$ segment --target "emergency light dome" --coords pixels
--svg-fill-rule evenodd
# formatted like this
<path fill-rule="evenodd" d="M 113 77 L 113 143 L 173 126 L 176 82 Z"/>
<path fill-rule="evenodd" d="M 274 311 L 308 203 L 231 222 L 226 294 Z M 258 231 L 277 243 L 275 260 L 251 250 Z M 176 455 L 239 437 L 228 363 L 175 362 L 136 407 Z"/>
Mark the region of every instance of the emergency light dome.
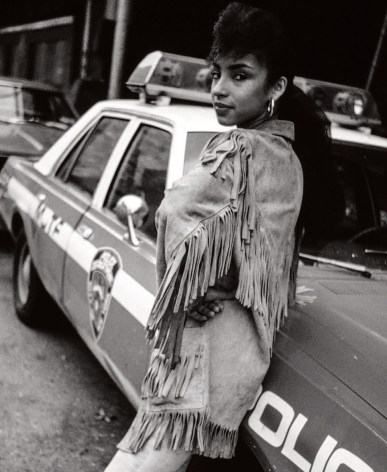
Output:
<path fill-rule="evenodd" d="M 143 95 L 148 101 L 156 98 L 165 96 L 178 99 L 206 103 L 211 103 L 211 98 L 209 93 L 211 84 L 209 67 L 206 60 L 156 51 L 147 55 L 137 66 L 129 78 L 126 84 L 131 91 Z"/>
<path fill-rule="evenodd" d="M 372 127 L 380 125 L 381 121 L 377 106 L 372 96 L 367 90 L 349 86 L 299 77 L 295 77 L 294 83 L 313 99 L 317 106 L 323 110 L 331 121 L 340 124 L 353 127 L 366 126 Z"/>

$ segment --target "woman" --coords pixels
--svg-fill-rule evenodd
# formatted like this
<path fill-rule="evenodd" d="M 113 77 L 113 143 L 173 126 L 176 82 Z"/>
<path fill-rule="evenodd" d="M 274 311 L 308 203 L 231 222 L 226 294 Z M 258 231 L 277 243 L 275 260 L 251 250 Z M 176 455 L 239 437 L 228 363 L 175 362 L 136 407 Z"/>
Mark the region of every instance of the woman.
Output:
<path fill-rule="evenodd" d="M 141 406 L 130 429 L 118 446 L 119 450 L 106 471 L 169 472 L 185 470 L 192 454 L 226 458 L 233 457 L 240 423 L 246 412 L 254 405 L 259 388 L 269 365 L 275 332 L 286 315 L 295 243 L 295 228 L 301 204 L 303 183 L 301 166 L 293 149 L 294 123 L 275 119 L 291 75 L 287 42 L 275 17 L 259 9 L 233 3 L 224 10 L 214 28 L 214 40 L 210 56 L 213 104 L 219 123 L 238 128 L 216 135 L 206 146 L 195 169 L 169 189 L 157 213 L 157 271 L 159 288 L 147 328 L 152 350 L 149 368 L 143 382 Z"/>

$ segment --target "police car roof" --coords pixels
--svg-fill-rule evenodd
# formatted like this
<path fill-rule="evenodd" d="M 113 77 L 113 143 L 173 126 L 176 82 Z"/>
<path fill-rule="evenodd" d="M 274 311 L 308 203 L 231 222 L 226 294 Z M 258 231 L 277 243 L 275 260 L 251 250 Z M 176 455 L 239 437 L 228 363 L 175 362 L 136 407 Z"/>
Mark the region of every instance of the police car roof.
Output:
<path fill-rule="evenodd" d="M 346 128 L 336 124 L 332 122 L 331 127 L 331 137 L 334 142 L 342 143 L 348 145 L 355 145 L 365 146 L 371 148 L 378 148 L 387 151 L 387 138 L 376 135 L 366 131 L 362 131 L 358 129 Z"/>
<path fill-rule="evenodd" d="M 137 112 L 143 116 L 148 116 L 153 119 L 166 121 L 173 124 L 177 123 L 185 127 L 189 131 L 224 131 L 230 129 L 221 125 L 217 122 L 215 112 L 211 106 L 185 103 L 186 102 L 173 102 L 168 106 L 143 103 L 139 100 L 125 99 L 120 100 L 110 100 L 97 103 L 94 107 L 103 110 L 111 110 L 135 113 Z"/>
<path fill-rule="evenodd" d="M 152 104 L 142 103 L 137 100 L 114 100 L 112 101 L 104 102 L 104 108 L 109 107 L 116 109 L 120 109 L 134 111 L 138 111 L 142 115 L 146 114 L 150 117 L 158 119 L 162 118 L 170 122 L 183 124 L 187 131 L 224 131 L 230 128 L 222 126 L 218 124 L 214 110 L 209 106 L 198 104 L 189 104 L 181 102 L 177 102 L 167 106 L 159 106 Z M 354 128 L 347 128 L 332 122 L 331 127 L 331 136 L 333 141 L 351 145 L 360 145 L 387 150 L 387 138 L 379 136 Z"/>
<path fill-rule="evenodd" d="M 166 106 L 143 103 L 138 100 L 121 99 L 100 102 L 94 107 L 99 107 L 103 110 L 109 109 L 117 111 L 132 112 L 158 120 L 162 119 L 171 123 L 178 123 L 183 125 L 187 131 L 223 131 L 230 129 L 221 125 L 217 122 L 215 113 L 211 106 L 199 104 L 190 104 L 182 102 L 173 102 L 170 105 Z M 387 138 L 368 133 L 355 128 L 347 128 L 332 122 L 331 127 L 332 140 L 349 144 L 369 146 L 378 148 L 387 149 Z"/>

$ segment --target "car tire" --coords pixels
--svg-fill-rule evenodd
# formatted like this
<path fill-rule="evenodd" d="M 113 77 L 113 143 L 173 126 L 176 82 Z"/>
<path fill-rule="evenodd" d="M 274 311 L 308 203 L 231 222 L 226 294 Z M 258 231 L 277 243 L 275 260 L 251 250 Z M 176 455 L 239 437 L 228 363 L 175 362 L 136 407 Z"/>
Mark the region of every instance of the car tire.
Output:
<path fill-rule="evenodd" d="M 47 303 L 50 299 L 38 275 L 34 266 L 25 234 L 21 232 L 16 241 L 13 268 L 13 297 L 16 314 L 20 321 L 31 327 L 40 327 L 47 323 Z"/>

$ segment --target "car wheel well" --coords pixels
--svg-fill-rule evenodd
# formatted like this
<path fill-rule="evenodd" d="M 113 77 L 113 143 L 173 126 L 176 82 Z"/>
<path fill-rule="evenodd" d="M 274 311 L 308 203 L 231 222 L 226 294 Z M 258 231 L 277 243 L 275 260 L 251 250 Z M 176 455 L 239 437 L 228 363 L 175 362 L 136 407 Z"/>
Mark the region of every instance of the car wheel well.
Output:
<path fill-rule="evenodd" d="M 31 256 L 25 233 L 22 226 L 16 240 L 13 264 L 13 292 L 14 306 L 17 317 L 25 324 L 33 328 L 43 328 L 50 325 L 54 327 L 61 318 L 56 315 L 60 313 L 55 303 L 46 290 L 37 272 Z"/>

